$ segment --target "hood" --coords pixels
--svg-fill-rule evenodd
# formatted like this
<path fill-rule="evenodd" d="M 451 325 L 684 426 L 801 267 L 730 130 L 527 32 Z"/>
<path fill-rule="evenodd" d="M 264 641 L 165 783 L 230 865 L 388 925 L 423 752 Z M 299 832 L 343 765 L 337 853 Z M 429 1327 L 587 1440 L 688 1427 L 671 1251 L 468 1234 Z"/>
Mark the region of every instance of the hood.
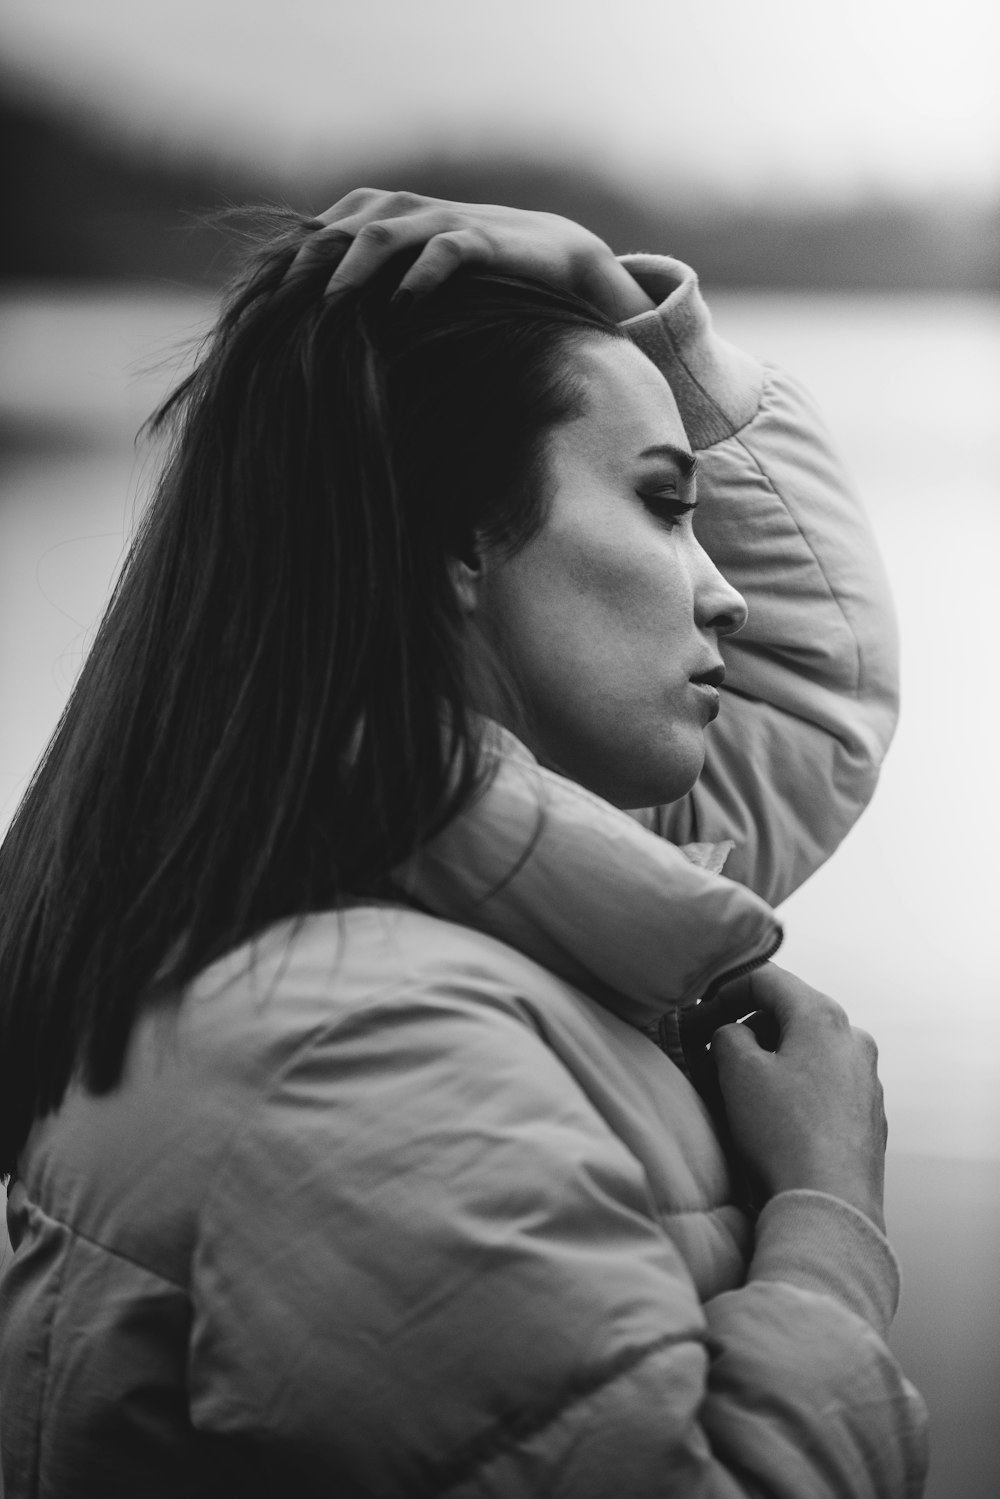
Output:
<path fill-rule="evenodd" d="M 628 815 L 569 780 L 541 766 L 522 743 L 496 725 L 483 752 L 491 773 L 483 789 L 455 820 L 394 873 L 399 892 L 433 914 L 488 933 L 529 956 L 639 1028 L 649 1031 L 669 1012 L 696 1001 L 720 976 L 766 957 L 779 943 L 782 930 L 771 908 L 754 893 L 717 872 L 732 844 L 693 844 L 686 850 L 657 837 Z"/>

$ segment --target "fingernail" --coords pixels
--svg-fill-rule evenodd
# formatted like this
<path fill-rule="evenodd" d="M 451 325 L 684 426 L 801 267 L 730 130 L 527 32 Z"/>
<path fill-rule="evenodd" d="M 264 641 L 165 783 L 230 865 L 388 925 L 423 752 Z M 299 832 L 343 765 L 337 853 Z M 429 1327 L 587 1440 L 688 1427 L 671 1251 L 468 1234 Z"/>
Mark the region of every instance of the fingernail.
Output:
<path fill-rule="evenodd" d="M 407 313 L 412 306 L 415 300 L 413 291 L 406 287 L 399 287 L 390 299 L 390 307 L 398 313 Z"/>

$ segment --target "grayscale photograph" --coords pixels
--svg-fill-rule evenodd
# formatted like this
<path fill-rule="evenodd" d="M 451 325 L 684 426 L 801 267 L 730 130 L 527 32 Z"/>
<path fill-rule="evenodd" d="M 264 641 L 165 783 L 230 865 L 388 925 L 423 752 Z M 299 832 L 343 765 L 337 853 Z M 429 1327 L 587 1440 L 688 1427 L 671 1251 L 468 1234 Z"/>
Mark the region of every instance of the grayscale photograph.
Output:
<path fill-rule="evenodd" d="M 6 187 L 0 253 L 0 1499 L 996 1499 L 1000 1492 L 1000 987 L 992 939 L 1000 919 L 1000 691 L 993 662 L 1000 539 L 1000 9 L 978 0 L 30 0 L 6 0 L 0 20 L 0 128 Z"/>

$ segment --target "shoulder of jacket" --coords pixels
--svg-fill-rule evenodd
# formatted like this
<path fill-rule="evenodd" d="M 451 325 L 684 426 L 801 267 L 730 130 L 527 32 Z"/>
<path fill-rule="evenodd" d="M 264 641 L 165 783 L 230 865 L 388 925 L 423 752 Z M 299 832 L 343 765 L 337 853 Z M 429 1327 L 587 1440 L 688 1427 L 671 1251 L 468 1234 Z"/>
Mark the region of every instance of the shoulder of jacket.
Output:
<path fill-rule="evenodd" d="M 474 1004 L 486 1000 L 516 1012 L 518 995 L 566 985 L 531 958 L 501 940 L 471 927 L 403 905 L 373 903 L 313 914 L 275 926 L 201 975 L 183 997 L 184 1024 L 201 1054 L 217 1049 L 229 1056 L 233 1046 L 244 1053 L 247 1065 L 255 1072 L 280 1067 L 290 1053 L 343 1024 L 354 1013 L 390 1005 L 395 1009 L 429 1003 L 439 990 Z"/>

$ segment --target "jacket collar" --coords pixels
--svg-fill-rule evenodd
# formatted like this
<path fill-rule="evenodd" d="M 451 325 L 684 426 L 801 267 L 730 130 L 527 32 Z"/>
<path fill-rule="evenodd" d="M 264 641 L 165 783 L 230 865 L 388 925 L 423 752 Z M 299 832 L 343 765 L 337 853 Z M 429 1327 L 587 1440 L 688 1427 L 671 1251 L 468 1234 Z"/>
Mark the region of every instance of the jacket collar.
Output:
<path fill-rule="evenodd" d="M 751 891 L 715 872 L 732 845 L 692 844 L 686 851 L 643 828 L 636 820 L 574 783 L 541 766 L 522 743 L 504 729 L 494 726 L 484 751 L 493 773 L 469 806 L 395 873 L 399 891 L 436 915 L 481 930 L 513 946 L 645 1031 L 657 1025 L 663 1015 L 698 999 L 719 977 L 765 957 L 779 943 L 782 932 L 772 909 Z"/>

